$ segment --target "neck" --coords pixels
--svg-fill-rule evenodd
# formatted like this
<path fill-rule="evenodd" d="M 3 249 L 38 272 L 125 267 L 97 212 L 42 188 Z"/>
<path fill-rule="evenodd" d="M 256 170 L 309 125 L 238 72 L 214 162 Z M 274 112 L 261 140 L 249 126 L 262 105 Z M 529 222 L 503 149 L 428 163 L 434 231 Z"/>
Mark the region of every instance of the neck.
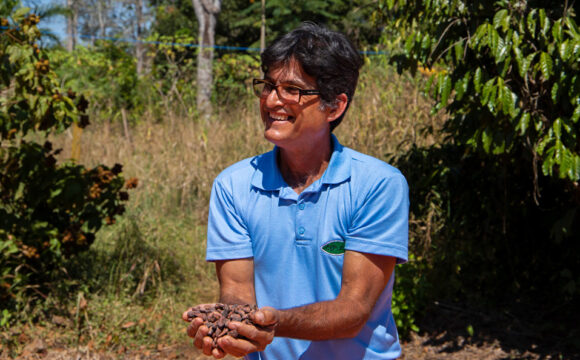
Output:
<path fill-rule="evenodd" d="M 310 185 L 317 180 L 321 178 L 329 163 L 332 152 L 332 143 L 329 135 L 326 141 L 318 142 L 309 146 L 305 146 L 295 149 L 280 148 L 278 155 L 278 163 L 280 171 L 286 183 L 290 186 L 299 194 Z"/>

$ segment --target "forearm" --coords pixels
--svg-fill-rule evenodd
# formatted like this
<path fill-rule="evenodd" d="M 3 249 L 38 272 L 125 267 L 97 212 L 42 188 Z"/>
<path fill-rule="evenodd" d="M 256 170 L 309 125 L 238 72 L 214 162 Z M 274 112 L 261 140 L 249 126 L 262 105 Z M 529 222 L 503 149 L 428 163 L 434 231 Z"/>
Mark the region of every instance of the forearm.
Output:
<path fill-rule="evenodd" d="M 341 338 L 352 338 L 358 334 L 368 319 L 376 302 L 391 276 L 397 259 L 391 257 L 347 251 L 345 255 L 342 283 L 340 292 L 335 300 L 319 302 L 291 309 L 278 311 L 279 322 L 276 332 L 276 336 L 296 338 L 310 340 L 323 340 Z M 360 274 L 366 274 L 362 278 Z"/>
<path fill-rule="evenodd" d="M 239 260 L 221 261 L 216 262 L 216 271 L 220 285 L 220 293 L 219 302 L 229 304 L 256 304 L 255 292 L 253 280 L 253 259 L 237 259 Z"/>
<path fill-rule="evenodd" d="M 319 302 L 295 308 L 284 310 L 279 310 L 279 322 L 276 331 L 276 336 L 310 340 L 324 340 L 342 338 L 350 338 L 356 336 L 368 318 L 370 310 L 363 305 L 345 298 L 339 296 L 336 300 Z"/>

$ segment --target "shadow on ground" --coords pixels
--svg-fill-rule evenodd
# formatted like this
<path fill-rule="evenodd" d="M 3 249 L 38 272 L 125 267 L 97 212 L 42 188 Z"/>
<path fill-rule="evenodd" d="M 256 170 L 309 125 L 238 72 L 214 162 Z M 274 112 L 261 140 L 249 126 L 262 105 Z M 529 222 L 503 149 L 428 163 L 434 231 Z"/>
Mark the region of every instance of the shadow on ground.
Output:
<path fill-rule="evenodd" d="M 562 313 L 568 314 L 568 318 L 559 322 L 554 317 L 553 322 L 561 324 L 561 328 L 554 330 L 554 324 L 543 326 L 537 322 L 537 318 L 516 316 L 507 311 L 492 314 L 475 310 L 455 304 L 440 302 L 434 302 L 426 311 L 424 317 L 419 321 L 420 333 L 411 335 L 403 344 L 404 353 L 403 358 L 407 360 L 423 359 L 427 360 L 436 359 L 494 359 L 523 359 L 527 360 L 556 359 L 569 360 L 580 359 L 580 345 L 573 326 L 575 320 L 569 316 L 576 316 L 574 311 Z M 573 332 L 563 332 L 567 328 Z"/>

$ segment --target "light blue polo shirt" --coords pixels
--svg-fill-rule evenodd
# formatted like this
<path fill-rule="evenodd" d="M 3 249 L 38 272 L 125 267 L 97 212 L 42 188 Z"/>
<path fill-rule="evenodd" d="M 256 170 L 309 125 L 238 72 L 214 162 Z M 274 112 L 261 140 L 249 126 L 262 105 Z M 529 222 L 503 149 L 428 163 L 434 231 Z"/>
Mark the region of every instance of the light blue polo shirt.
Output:
<path fill-rule="evenodd" d="M 270 306 L 280 310 L 322 301 L 335 299 L 340 292 L 344 249 L 396 257 L 399 264 L 407 260 L 408 238 L 408 188 L 405 178 L 397 169 L 377 159 L 342 146 L 332 134 L 333 150 L 328 167 L 321 178 L 312 184 L 299 195 L 285 183 L 276 163 L 276 147 L 270 152 L 241 161 L 227 168 L 215 180 L 211 193 L 206 260 L 211 261 L 253 257 L 256 295 L 258 307 Z M 321 341 L 310 341 L 278 337 L 263 352 L 250 354 L 247 358 L 265 360 L 310 359 L 314 360 L 333 359 L 393 359 L 399 356 L 401 351 L 391 309 L 391 301 L 394 278 L 393 274 L 361 332 L 355 338 Z"/>

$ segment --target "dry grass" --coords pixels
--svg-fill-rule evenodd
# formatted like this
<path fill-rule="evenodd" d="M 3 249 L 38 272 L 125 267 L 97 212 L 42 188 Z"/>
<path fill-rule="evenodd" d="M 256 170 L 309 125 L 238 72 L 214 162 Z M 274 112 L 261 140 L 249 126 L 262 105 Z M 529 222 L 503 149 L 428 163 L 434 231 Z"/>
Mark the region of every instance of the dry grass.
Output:
<path fill-rule="evenodd" d="M 433 144 L 439 139 L 435 136 L 427 134 L 422 130 L 428 127 L 439 128 L 443 119 L 443 115 L 430 116 L 431 102 L 426 99 L 422 93 L 424 77 L 411 78 L 407 75 L 397 75 L 392 68 L 381 64 L 371 64 L 361 75 L 360 83 L 347 119 L 337 129 L 337 134 L 344 144 L 357 150 L 382 159 L 386 159 L 406 151 L 413 144 L 420 146 Z"/>

